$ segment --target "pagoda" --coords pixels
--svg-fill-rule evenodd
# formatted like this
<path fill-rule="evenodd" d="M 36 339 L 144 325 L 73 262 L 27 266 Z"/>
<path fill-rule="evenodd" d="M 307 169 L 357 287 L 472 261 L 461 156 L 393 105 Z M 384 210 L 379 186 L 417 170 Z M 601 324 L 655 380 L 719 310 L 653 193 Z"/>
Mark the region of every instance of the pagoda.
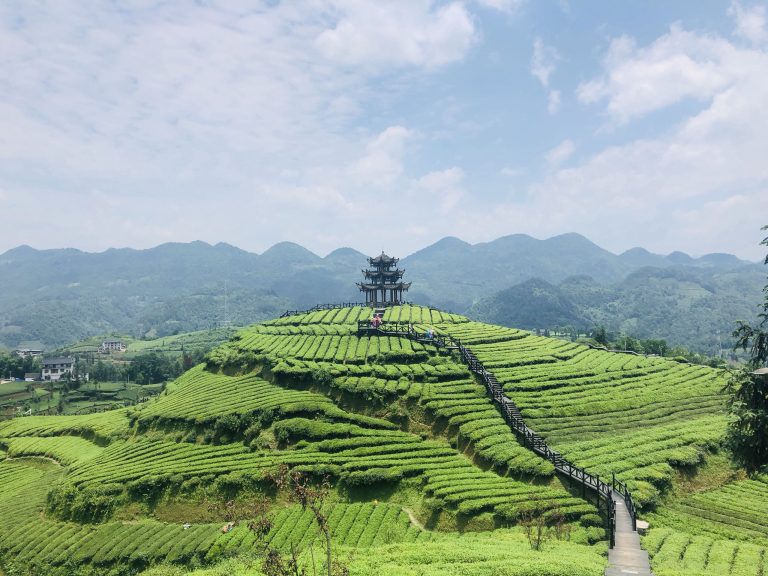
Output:
<path fill-rule="evenodd" d="M 404 271 L 397 268 L 398 258 L 390 257 L 383 252 L 378 257 L 368 258 L 369 269 L 362 270 L 365 280 L 356 284 L 366 295 L 366 303 L 375 306 L 383 306 L 401 304 L 403 292 L 409 290 L 411 282 L 401 282 Z"/>

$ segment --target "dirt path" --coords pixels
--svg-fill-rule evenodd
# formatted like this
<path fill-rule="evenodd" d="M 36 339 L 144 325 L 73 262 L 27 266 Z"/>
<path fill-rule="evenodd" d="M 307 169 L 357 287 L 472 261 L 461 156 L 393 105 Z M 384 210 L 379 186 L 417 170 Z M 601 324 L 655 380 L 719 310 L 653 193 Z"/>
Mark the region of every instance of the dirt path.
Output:
<path fill-rule="evenodd" d="M 420 522 L 413 512 L 408 508 L 403 508 L 403 510 L 407 513 L 412 524 L 419 528 L 420 529 L 425 531 L 427 530 L 424 525 Z"/>

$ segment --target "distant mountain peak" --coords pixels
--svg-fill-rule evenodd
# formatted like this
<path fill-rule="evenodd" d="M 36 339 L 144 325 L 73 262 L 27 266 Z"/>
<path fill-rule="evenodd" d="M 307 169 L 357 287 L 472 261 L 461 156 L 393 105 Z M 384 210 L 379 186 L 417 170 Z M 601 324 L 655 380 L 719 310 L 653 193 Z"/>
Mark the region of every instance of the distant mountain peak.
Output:
<path fill-rule="evenodd" d="M 306 248 L 296 243 L 288 241 L 283 241 L 275 244 L 262 253 L 260 257 L 275 258 L 281 258 L 285 257 L 311 259 L 317 259 L 321 258 Z"/>
<path fill-rule="evenodd" d="M 595 245 L 594 243 L 582 234 L 575 232 L 569 232 L 553 236 L 544 241 L 560 241 L 579 242 L 586 243 Z"/>
<path fill-rule="evenodd" d="M 453 236 L 447 236 L 442 238 L 427 248 L 438 248 L 442 249 L 451 248 L 464 248 L 471 247 L 471 244 L 457 237 Z"/>
<path fill-rule="evenodd" d="M 634 247 L 627 250 L 620 254 L 621 257 L 628 256 L 633 256 L 640 255 L 644 256 L 648 255 L 652 255 L 652 253 L 646 249 L 641 247 Z"/>
<path fill-rule="evenodd" d="M 694 259 L 686 253 L 679 251 L 674 251 L 667 255 L 667 259 L 676 264 L 687 264 L 693 262 Z"/>
<path fill-rule="evenodd" d="M 17 247 L 10 249 L 1 255 L 0 257 L 7 258 L 15 258 L 24 257 L 39 253 L 40 251 L 26 244 L 24 244 Z"/>
<path fill-rule="evenodd" d="M 720 267 L 725 266 L 737 266 L 746 263 L 734 255 L 723 253 L 711 253 L 702 256 L 696 261 L 706 264 Z"/>
<path fill-rule="evenodd" d="M 336 259 L 357 258 L 365 258 L 366 256 L 362 253 L 350 247 L 342 247 L 334 250 L 326 255 L 324 259 L 328 259 L 332 260 Z"/>

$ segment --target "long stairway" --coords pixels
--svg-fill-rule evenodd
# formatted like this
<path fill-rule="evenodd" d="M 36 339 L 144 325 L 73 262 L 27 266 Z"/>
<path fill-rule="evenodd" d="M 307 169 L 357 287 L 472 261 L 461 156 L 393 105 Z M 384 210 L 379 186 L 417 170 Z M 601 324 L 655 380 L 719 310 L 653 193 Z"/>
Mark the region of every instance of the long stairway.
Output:
<path fill-rule="evenodd" d="M 442 336 L 426 338 L 414 330 L 411 324 L 396 322 L 386 322 L 374 329 L 367 321 L 359 321 L 357 334 L 374 334 L 405 337 L 410 339 L 459 352 L 470 371 L 479 377 L 493 403 L 497 406 L 508 425 L 521 439 L 524 445 L 540 456 L 552 462 L 557 472 L 580 485 L 582 496 L 586 498 L 587 490 L 596 493 L 606 518 L 606 530 L 609 536 L 609 563 L 604 576 L 652 576 L 647 552 L 642 549 L 636 529 L 636 512 L 631 495 L 625 484 L 613 478 L 608 482 L 574 465 L 548 446 L 543 438 L 526 425 L 520 411 L 513 401 L 504 394 L 503 388 L 494 375 L 484 367 L 471 350 L 450 336 Z"/>
<path fill-rule="evenodd" d="M 609 564 L 605 571 L 605 576 L 653 576 L 650 567 L 648 553 L 641 548 L 639 536 L 636 530 L 636 514 L 633 501 L 625 484 L 618 482 L 613 478 L 609 484 L 575 466 L 556 452 L 550 449 L 543 438 L 525 425 L 522 415 L 514 402 L 503 393 L 503 389 L 493 374 L 484 367 L 471 350 L 457 342 L 451 341 L 461 354 L 471 371 L 478 375 L 485 385 L 489 395 L 500 409 L 505 419 L 512 429 L 522 437 L 524 444 L 541 456 L 551 461 L 558 472 L 581 484 L 583 497 L 586 489 L 594 490 L 606 505 L 607 527 L 610 537 Z"/>

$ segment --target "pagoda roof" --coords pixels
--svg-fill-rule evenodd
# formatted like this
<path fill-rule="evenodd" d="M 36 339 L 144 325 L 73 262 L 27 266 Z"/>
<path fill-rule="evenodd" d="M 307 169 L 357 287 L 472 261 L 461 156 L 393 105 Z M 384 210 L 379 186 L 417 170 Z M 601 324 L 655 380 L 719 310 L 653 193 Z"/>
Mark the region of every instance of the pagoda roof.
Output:
<path fill-rule="evenodd" d="M 369 257 L 368 260 L 371 265 L 380 264 L 392 264 L 392 263 L 396 264 L 399 260 L 399 258 L 395 258 L 387 255 L 382 251 L 381 255 L 374 257 Z"/>

